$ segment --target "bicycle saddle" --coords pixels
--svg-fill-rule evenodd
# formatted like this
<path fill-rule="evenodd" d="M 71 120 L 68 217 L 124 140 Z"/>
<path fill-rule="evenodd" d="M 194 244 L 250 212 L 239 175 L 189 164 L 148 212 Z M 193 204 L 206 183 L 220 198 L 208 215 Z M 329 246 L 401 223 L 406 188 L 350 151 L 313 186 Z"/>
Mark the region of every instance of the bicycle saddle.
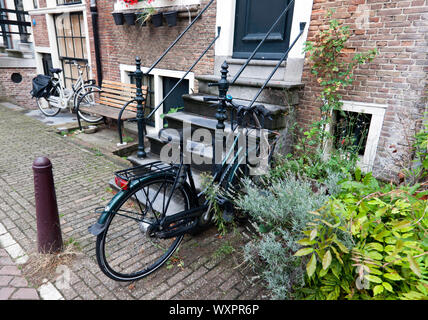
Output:
<path fill-rule="evenodd" d="M 51 68 L 48 70 L 52 73 L 54 73 L 58 74 L 62 72 L 63 70 L 59 68 Z"/>

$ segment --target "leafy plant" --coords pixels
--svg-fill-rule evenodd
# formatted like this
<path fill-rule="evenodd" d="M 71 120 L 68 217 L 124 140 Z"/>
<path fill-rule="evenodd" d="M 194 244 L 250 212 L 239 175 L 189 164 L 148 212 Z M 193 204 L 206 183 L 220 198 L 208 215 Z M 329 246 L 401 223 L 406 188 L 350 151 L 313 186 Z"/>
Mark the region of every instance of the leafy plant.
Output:
<path fill-rule="evenodd" d="M 359 171 L 354 180 L 342 182 L 342 191 L 336 198 L 331 198 L 327 205 L 312 213 L 318 217 L 308 225 L 304 233 L 306 237 L 299 242 L 306 246 L 297 252 L 297 256 L 311 256 L 306 265 L 306 285 L 299 293 L 300 297 L 311 299 L 428 299 L 428 244 L 427 240 L 428 212 L 427 201 L 421 199 L 421 194 L 417 192 L 421 185 L 417 185 L 411 188 L 397 188 L 387 185 L 381 188 L 376 180 L 369 174 L 363 177 Z M 348 241 L 343 242 L 348 237 Z"/>

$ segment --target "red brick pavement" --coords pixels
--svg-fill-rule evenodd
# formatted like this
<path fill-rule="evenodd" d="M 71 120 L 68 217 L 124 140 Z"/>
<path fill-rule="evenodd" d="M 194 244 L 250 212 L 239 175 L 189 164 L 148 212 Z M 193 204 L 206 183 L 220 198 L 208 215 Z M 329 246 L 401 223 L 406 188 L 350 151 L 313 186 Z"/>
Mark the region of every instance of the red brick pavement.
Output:
<path fill-rule="evenodd" d="M 39 300 L 40 298 L 38 293 L 36 289 L 31 287 L 27 281 L 23 276 L 20 270 L 14 262 L 9 255 L 6 250 L 0 248 L 0 300 Z"/>

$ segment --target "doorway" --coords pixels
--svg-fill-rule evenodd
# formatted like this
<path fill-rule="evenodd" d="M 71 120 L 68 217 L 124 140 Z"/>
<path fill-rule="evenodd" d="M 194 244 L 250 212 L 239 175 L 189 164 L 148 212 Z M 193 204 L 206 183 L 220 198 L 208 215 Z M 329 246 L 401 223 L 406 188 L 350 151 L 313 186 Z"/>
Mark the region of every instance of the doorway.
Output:
<path fill-rule="evenodd" d="M 267 0 L 263 1 L 257 0 L 237 0 L 236 7 L 235 28 L 233 58 L 242 59 L 247 59 L 251 54 L 283 11 L 289 4 L 292 0 Z M 267 39 L 256 55 L 254 59 L 265 60 L 280 60 L 283 54 L 289 47 L 290 37 L 293 15 L 294 4 L 279 23 Z"/>

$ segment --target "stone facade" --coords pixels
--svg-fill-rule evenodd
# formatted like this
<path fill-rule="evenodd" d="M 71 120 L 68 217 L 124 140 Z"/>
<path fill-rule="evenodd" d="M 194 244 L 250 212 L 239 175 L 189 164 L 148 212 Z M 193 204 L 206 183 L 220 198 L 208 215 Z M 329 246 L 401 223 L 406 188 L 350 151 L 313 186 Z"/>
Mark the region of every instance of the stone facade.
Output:
<path fill-rule="evenodd" d="M 308 40 L 313 39 L 316 32 L 326 26 L 325 16 L 329 8 L 335 10 L 335 17 L 351 28 L 352 35 L 347 48 L 348 53 L 364 52 L 375 47 L 380 52 L 373 62 L 359 67 L 355 74 L 356 82 L 343 93 L 344 100 L 363 105 L 377 105 L 384 113 L 375 148 L 374 171 L 379 176 L 394 177 L 403 165 L 403 159 L 408 158 L 412 137 L 420 124 L 426 104 L 426 76 L 428 69 L 427 51 L 428 5 L 427 0 L 349 0 L 314 0 L 309 28 Z M 150 23 L 147 27 L 135 26 L 116 26 L 113 21 L 112 13 L 115 1 L 98 1 L 100 51 L 103 78 L 110 80 L 121 80 L 120 65 L 134 65 L 136 56 L 141 56 L 143 67 L 149 67 L 188 24 L 188 19 L 181 18 L 176 27 L 163 26 L 155 29 Z M 220 5 L 221 1 L 217 1 L 205 14 L 202 18 L 166 57 L 158 67 L 165 70 L 182 71 L 187 69 L 215 36 L 218 10 L 215 5 Z M 306 86 L 301 92 L 298 108 L 298 121 L 303 127 L 317 119 L 319 103 L 318 99 L 319 87 L 310 73 L 308 62 L 306 62 L 303 70 L 302 83 Z M 195 76 L 215 73 L 215 50 L 211 50 L 194 69 Z M 86 1 L 86 18 L 89 41 L 89 54 L 95 78 L 96 70 L 92 23 L 89 1 Z M 46 41 L 48 32 L 42 28 L 46 22 L 36 14 L 35 41 L 37 46 L 50 47 Z M 233 33 L 233 30 L 222 30 L 222 34 Z M 44 7 L 44 1 L 40 1 L 39 9 Z M 209 1 L 202 0 L 201 7 Z M 199 88 L 196 80 L 194 90 Z"/>

